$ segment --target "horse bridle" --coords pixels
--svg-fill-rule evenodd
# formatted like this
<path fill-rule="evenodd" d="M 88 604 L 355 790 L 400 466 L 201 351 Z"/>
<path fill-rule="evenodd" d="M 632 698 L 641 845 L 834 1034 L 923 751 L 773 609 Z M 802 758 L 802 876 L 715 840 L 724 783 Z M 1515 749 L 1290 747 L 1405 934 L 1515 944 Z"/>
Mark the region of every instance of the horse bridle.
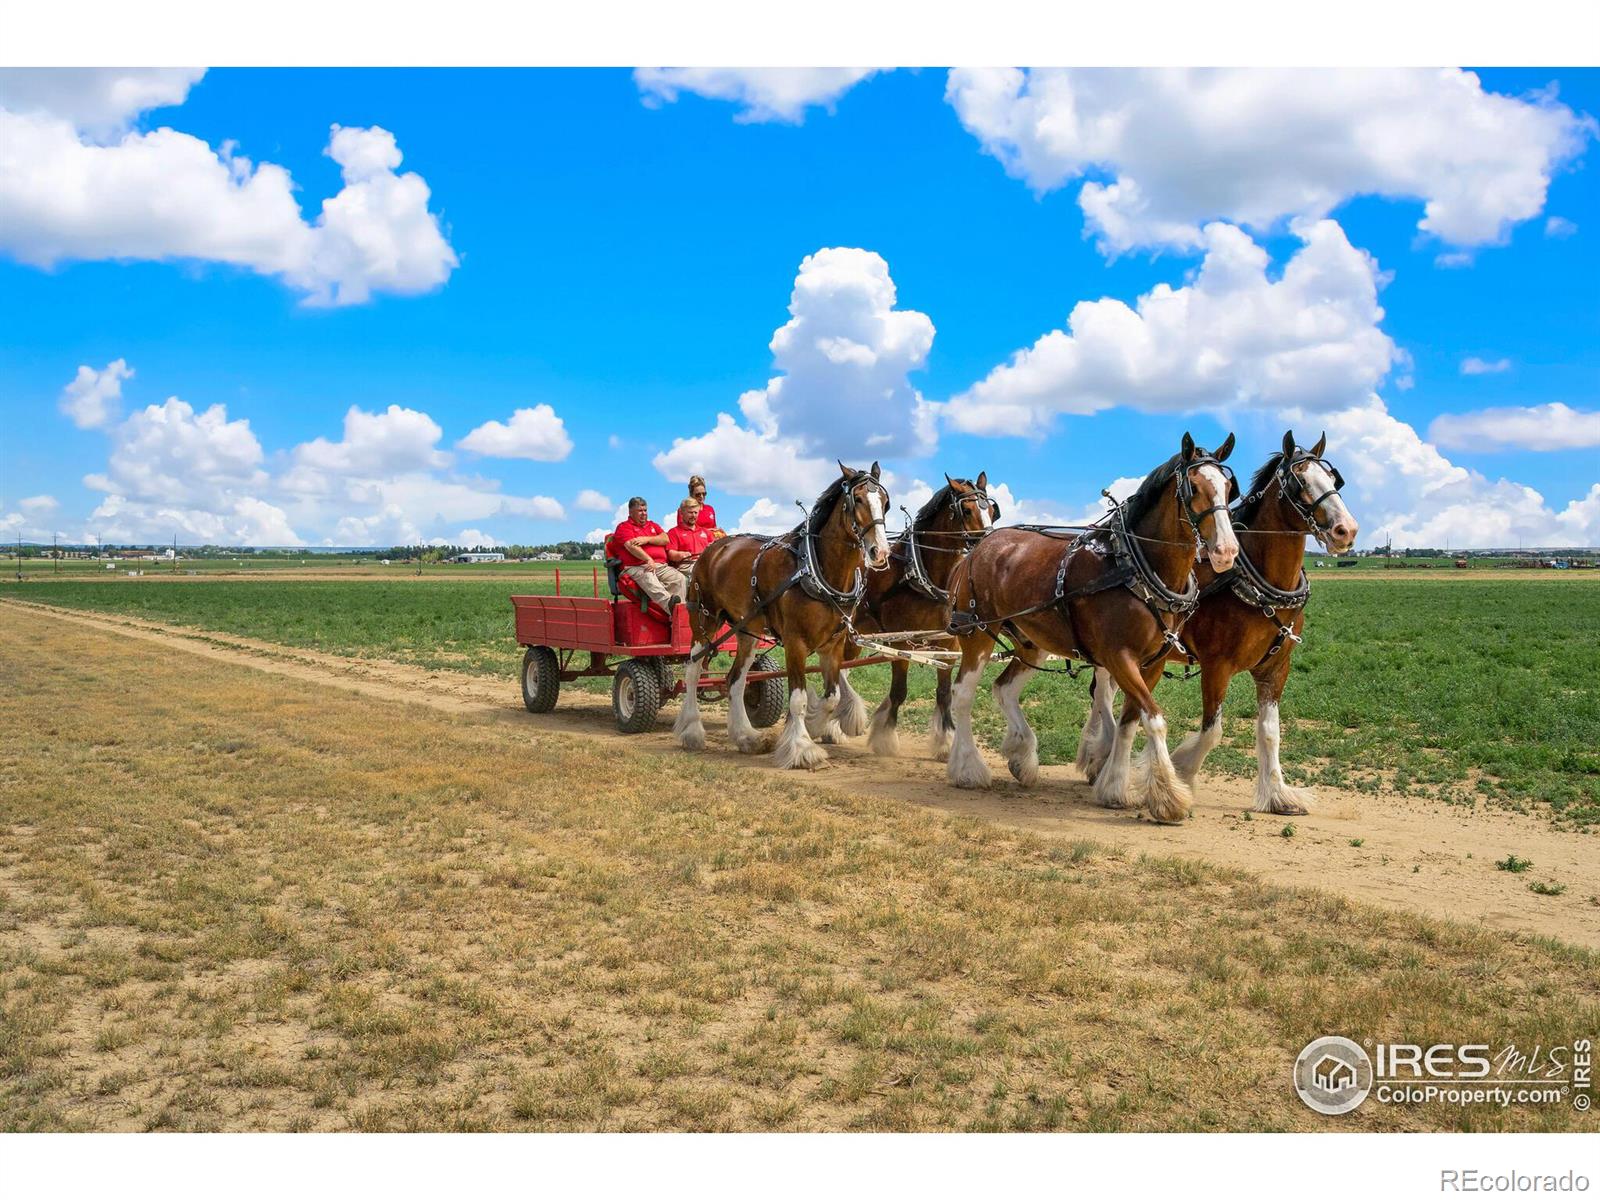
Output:
<path fill-rule="evenodd" d="M 860 472 L 845 481 L 842 499 L 845 503 L 846 517 L 858 548 L 867 560 L 871 557 L 868 547 L 868 539 L 874 527 L 886 527 L 886 515 L 889 508 L 889 496 L 886 488 L 867 472 Z M 881 501 L 880 516 L 863 524 L 855 514 L 855 490 L 863 484 L 867 484 L 878 493 Z M 874 568 L 869 566 L 872 570 L 882 570 L 882 566 Z"/>
<path fill-rule="evenodd" d="M 1329 497 L 1339 494 L 1344 484 L 1343 476 L 1336 467 L 1323 458 L 1317 457 L 1308 452 L 1299 452 L 1296 457 L 1283 456 L 1278 473 L 1281 491 L 1285 500 L 1321 544 L 1326 547 L 1332 526 L 1325 525 L 1318 519 L 1317 512 Z M 1315 463 L 1323 467 L 1329 474 L 1334 486 L 1314 499 L 1305 499 L 1307 492 L 1303 476 L 1294 469 L 1305 463 Z"/>
<path fill-rule="evenodd" d="M 991 526 L 1000 516 L 1000 506 L 989 497 L 986 491 L 973 484 L 970 491 L 958 494 L 954 490 L 955 482 L 946 474 L 948 495 L 946 504 L 960 527 L 955 532 L 961 535 L 959 554 L 964 558 L 989 530 L 970 530 L 965 528 L 962 509 L 970 500 L 988 508 Z M 896 538 L 896 542 L 904 542 L 906 548 L 907 570 L 907 581 L 913 588 L 929 598 L 944 603 L 949 603 L 949 593 L 933 584 L 923 564 L 917 534 L 916 518 L 902 506 L 907 518 L 907 528 Z"/>
<path fill-rule="evenodd" d="M 1188 519 L 1198 543 L 1203 546 L 1205 541 L 1201 525 L 1206 516 L 1228 511 L 1229 503 L 1238 493 L 1237 482 L 1230 468 L 1213 456 L 1207 455 L 1190 460 L 1182 465 L 1177 473 L 1177 495 L 1180 507 Z M 1227 484 L 1222 504 L 1214 505 L 1196 513 L 1192 506 L 1196 488 L 1190 472 L 1207 465 L 1215 466 L 1223 476 Z"/>

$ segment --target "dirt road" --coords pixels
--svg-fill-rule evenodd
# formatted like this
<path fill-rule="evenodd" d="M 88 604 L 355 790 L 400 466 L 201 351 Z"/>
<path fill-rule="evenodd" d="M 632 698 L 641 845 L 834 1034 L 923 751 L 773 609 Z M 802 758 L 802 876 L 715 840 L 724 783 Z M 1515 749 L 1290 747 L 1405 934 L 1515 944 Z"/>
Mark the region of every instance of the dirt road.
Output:
<path fill-rule="evenodd" d="M 927 757 L 917 739 L 906 737 L 904 757 L 890 760 L 871 756 L 863 741 L 831 749 L 831 763 L 810 777 L 816 787 L 879 796 L 1012 825 L 1049 838 L 1090 839 L 1135 853 L 1190 856 L 1254 872 L 1270 882 L 1311 887 L 1394 908 L 1600 948 L 1600 847 L 1594 835 L 1559 829 L 1546 819 L 1488 808 L 1463 809 L 1420 798 L 1319 789 L 1317 812 L 1293 819 L 1293 837 L 1283 837 L 1286 819 L 1258 814 L 1245 820 L 1252 793 L 1251 780 L 1203 774 L 1192 821 L 1181 827 L 1158 827 L 1133 814 L 1094 807 L 1088 786 L 1070 766 L 1044 767 L 1037 784 L 1027 790 L 1012 782 L 1000 758 L 989 755 L 997 782 L 989 793 L 964 792 L 946 785 L 943 765 Z M 537 717 L 524 711 L 515 679 L 499 680 L 303 650 L 227 634 L 204 633 L 131 618 L 0 601 L 114 635 L 155 642 L 201 658 L 242 664 L 279 675 L 340 687 L 387 700 L 422 704 L 471 718 L 504 723 L 509 736 L 537 738 L 542 730 L 618 742 L 607 697 L 567 690 L 555 712 Z M 625 739 L 631 750 L 680 755 L 669 734 L 670 707 L 655 731 Z M 706 708 L 710 755 L 736 759 L 716 705 Z M 1500 871 L 1493 864 L 1511 853 L 1534 864 L 1526 875 Z M 1538 895 L 1528 888 L 1531 880 L 1557 881 L 1567 889 L 1559 896 Z M 744 760 L 752 770 L 773 770 L 763 757 Z"/>

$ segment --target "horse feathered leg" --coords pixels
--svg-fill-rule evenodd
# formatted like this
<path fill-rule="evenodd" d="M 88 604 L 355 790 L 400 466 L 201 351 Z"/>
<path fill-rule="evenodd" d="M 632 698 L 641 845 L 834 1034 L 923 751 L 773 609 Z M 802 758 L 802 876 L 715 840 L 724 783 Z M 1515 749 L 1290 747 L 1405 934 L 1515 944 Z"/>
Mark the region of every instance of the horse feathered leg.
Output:
<path fill-rule="evenodd" d="M 938 671 L 938 679 L 935 708 L 929 723 L 929 748 L 934 758 L 939 761 L 947 761 L 954 727 L 952 715 L 952 669 L 941 667 Z"/>
<path fill-rule="evenodd" d="M 786 769 L 815 769 L 825 764 L 828 758 L 827 751 L 813 741 L 807 727 L 808 700 L 810 693 L 805 682 L 805 664 L 810 650 L 802 641 L 790 640 L 785 648 L 789 702 L 788 716 L 773 751 L 773 761 L 776 766 Z"/>
<path fill-rule="evenodd" d="M 729 672 L 729 709 L 728 728 L 730 736 L 739 752 L 747 754 L 763 753 L 771 747 L 768 737 L 754 728 L 749 719 L 745 698 L 750 664 L 754 656 L 755 640 L 751 635 L 740 634 L 734 660 Z"/>
<path fill-rule="evenodd" d="M 869 738 L 869 747 L 874 754 L 886 757 L 898 756 L 899 742 L 897 730 L 899 709 L 907 694 L 908 664 L 902 660 L 895 660 L 891 665 L 891 683 L 890 690 L 872 715 Z"/>
<path fill-rule="evenodd" d="M 836 709 L 836 725 L 845 737 L 854 737 L 866 733 L 868 728 L 868 713 L 864 699 L 851 686 L 848 677 L 848 671 L 840 670 L 838 682 L 838 701 Z"/>
<path fill-rule="evenodd" d="M 1274 677 L 1257 678 L 1258 710 L 1256 732 L 1258 763 L 1254 811 L 1291 815 L 1304 815 L 1314 798 L 1308 790 L 1288 785 L 1284 778 L 1279 757 L 1280 733 L 1279 702 L 1287 674 L 1287 663 Z"/>
<path fill-rule="evenodd" d="M 699 709 L 698 684 L 703 664 L 697 656 L 703 648 L 703 643 L 695 642 L 692 646 L 690 659 L 685 667 L 683 700 L 672 731 L 680 747 L 697 752 L 704 749 L 706 744 L 706 733 Z"/>
<path fill-rule="evenodd" d="M 1219 664 L 1203 666 L 1201 683 L 1203 716 L 1200 730 L 1186 738 L 1171 754 L 1175 770 L 1192 788 L 1206 756 L 1221 742 L 1223 734 L 1221 722 L 1222 708 L 1231 674 L 1227 667 Z"/>
<path fill-rule="evenodd" d="M 1093 676 L 1094 681 L 1090 710 L 1080 737 L 1075 763 L 1087 781 L 1094 783 L 1115 746 L 1117 726 L 1114 711 L 1114 702 L 1117 690 L 1110 673 L 1103 668 L 1096 667 Z"/>
<path fill-rule="evenodd" d="M 1132 651 L 1123 650 L 1106 663 L 1125 698 L 1113 750 L 1094 786 L 1096 801 L 1115 808 L 1130 792 L 1153 819 L 1167 824 L 1183 820 L 1192 805 L 1192 794 L 1187 784 L 1177 776 L 1166 743 L 1166 720 L 1150 691 L 1161 670 L 1159 662 L 1142 674 Z M 1147 743 L 1136 773 L 1129 779 L 1129 758 L 1137 725 L 1143 725 Z"/>
<path fill-rule="evenodd" d="M 1027 661 L 1020 650 L 998 677 L 993 686 L 993 694 L 1006 719 L 1007 729 L 1001 748 L 1013 777 L 1026 786 L 1036 781 L 1039 770 L 1036 735 L 1029 724 L 1020 704 L 1020 694 L 1027 681 L 1038 669 L 1038 664 Z"/>
<path fill-rule="evenodd" d="M 984 667 L 993 651 L 995 642 L 982 633 L 962 641 L 963 659 L 953 687 L 952 710 L 954 733 L 947 765 L 947 778 L 954 786 L 962 788 L 988 788 L 991 783 L 990 771 L 976 745 L 972 727 L 972 710 Z"/>

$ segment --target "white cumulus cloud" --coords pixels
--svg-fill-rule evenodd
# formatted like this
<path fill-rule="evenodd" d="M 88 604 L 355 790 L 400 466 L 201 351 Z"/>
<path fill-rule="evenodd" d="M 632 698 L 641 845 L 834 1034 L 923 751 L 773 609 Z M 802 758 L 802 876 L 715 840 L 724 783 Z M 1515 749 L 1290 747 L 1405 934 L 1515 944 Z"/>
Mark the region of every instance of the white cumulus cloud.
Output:
<path fill-rule="evenodd" d="M 1130 307 L 1116 298 L 1080 302 L 1071 310 L 1066 329 L 1050 331 L 944 407 L 943 418 L 956 430 L 985 435 L 1044 435 L 1057 414 L 1086 414 L 1122 404 L 1146 411 L 1174 412 L 1248 404 L 1321 410 L 1363 401 L 1399 358 L 1396 346 L 1379 327 L 1384 312 L 1378 303 L 1379 273 L 1374 259 L 1350 244 L 1337 222 L 1324 220 L 1294 226 L 1303 244 L 1274 280 L 1266 252 L 1237 227 L 1213 222 L 1201 232 L 1206 255 L 1192 282 L 1181 287 L 1159 284 Z"/>
<path fill-rule="evenodd" d="M 133 372 L 120 357 L 98 371 L 81 364 L 74 379 L 63 390 L 59 408 L 81 429 L 102 428 L 120 416 L 122 382 L 133 376 Z"/>
<path fill-rule="evenodd" d="M 1340 467 L 1352 486 L 1346 493 L 1354 515 L 1363 527 L 1363 541 L 1377 545 L 1387 536 L 1396 547 L 1503 548 L 1600 544 L 1600 483 L 1586 497 L 1555 510 L 1536 489 L 1505 479 L 1493 480 L 1450 461 L 1408 424 L 1393 416 L 1375 395 L 1362 405 L 1312 418 L 1328 430 L 1327 458 Z"/>
<path fill-rule="evenodd" d="M 960 69 L 950 72 L 945 95 L 966 128 L 1012 173 L 1040 192 L 1083 178 L 1079 204 L 1104 249 L 1115 252 L 1138 246 L 1198 247 L 1207 221 L 1218 219 L 1264 231 L 1286 218 L 1321 218 L 1352 197 L 1370 195 L 1423 201 L 1420 229 L 1451 245 L 1472 246 L 1504 242 L 1511 226 L 1541 213 L 1552 173 L 1579 153 L 1596 126 L 1547 94 L 1516 97 L 1486 91 L 1475 74 L 1457 69 L 1249 69 L 1118 69 Z"/>
<path fill-rule="evenodd" d="M 468 547 L 500 547 L 505 544 L 491 534 L 474 528 L 461 530 L 452 544 Z"/>
<path fill-rule="evenodd" d="M 549 404 L 542 403 L 530 408 L 518 408 L 507 423 L 491 420 L 477 427 L 457 443 L 458 447 L 483 456 L 525 459 L 550 462 L 564 460 L 571 452 L 574 444 L 565 429 L 563 421 Z"/>
<path fill-rule="evenodd" d="M 574 507 L 581 511 L 605 512 L 612 510 L 614 506 L 612 501 L 602 493 L 594 489 L 587 488 L 581 490 L 574 501 Z"/>
<path fill-rule="evenodd" d="M 1510 370 L 1512 364 L 1508 358 L 1501 358 L 1493 360 L 1488 360 L 1475 356 L 1469 356 L 1460 363 L 1460 374 L 1471 376 L 1487 374 L 1503 373 Z"/>
<path fill-rule="evenodd" d="M 723 412 L 708 433 L 678 440 L 652 461 L 665 477 L 676 480 L 703 473 L 715 489 L 753 496 L 781 493 L 813 497 L 837 471 L 835 458 L 860 467 L 872 458 L 927 455 L 934 447 L 936 410 L 909 381 L 908 374 L 924 366 L 936 332 L 930 319 L 922 312 L 896 308 L 897 294 L 886 262 L 876 253 L 859 249 L 829 247 L 807 257 L 800 266 L 789 304 L 790 320 L 776 331 L 769 345 L 781 374 L 739 398 L 743 423 Z"/>
<path fill-rule="evenodd" d="M 1435 418 L 1429 428 L 1429 440 L 1442 447 L 1459 450 L 1490 451 L 1509 449 L 1552 451 L 1600 447 L 1600 411 L 1580 412 L 1558 401 L 1537 406 L 1492 408 L 1461 414 L 1443 414 Z"/>
<path fill-rule="evenodd" d="M 326 200 L 314 221 L 304 219 L 289 171 L 271 163 L 253 163 L 228 142 L 215 149 L 201 139 L 165 126 L 147 132 L 127 127 L 148 105 L 180 103 L 188 87 L 182 75 L 100 71 L 42 85 L 31 71 L 18 78 L 0 71 L 0 252 L 43 269 L 74 260 L 191 260 L 229 264 L 282 279 L 313 304 L 362 304 L 376 291 L 411 296 L 443 284 L 458 262 L 429 207 L 430 189 L 419 174 L 397 172 L 402 157 L 392 134 L 385 129 L 331 127 L 327 154 L 340 164 L 344 187 Z"/>
<path fill-rule="evenodd" d="M 634 78 L 645 104 L 652 107 L 675 102 L 682 92 L 741 105 L 735 119 L 741 122 L 802 122 L 807 108 L 820 105 L 831 111 L 836 99 L 858 83 L 876 73 L 872 68 L 636 68 Z"/>

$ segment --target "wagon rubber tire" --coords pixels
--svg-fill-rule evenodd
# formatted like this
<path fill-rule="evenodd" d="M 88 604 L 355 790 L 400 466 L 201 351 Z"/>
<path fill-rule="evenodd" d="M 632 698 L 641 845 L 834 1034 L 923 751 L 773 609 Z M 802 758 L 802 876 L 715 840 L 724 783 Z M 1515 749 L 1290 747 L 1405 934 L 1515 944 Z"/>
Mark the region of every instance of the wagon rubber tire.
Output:
<path fill-rule="evenodd" d="M 754 728 L 768 728 L 776 724 L 787 710 L 787 698 L 785 692 L 785 680 L 781 675 L 748 685 L 746 695 L 747 716 Z M 777 670 L 777 665 L 771 654 L 762 653 L 753 660 L 747 671 L 758 672 Z"/>
<path fill-rule="evenodd" d="M 655 663 L 636 658 L 627 660 L 618 666 L 613 681 L 613 712 L 619 731 L 629 734 L 644 732 L 653 727 L 662 704 L 661 672 Z"/>
<path fill-rule="evenodd" d="M 556 704 L 560 688 L 559 669 L 555 653 L 551 648 L 543 646 L 529 646 L 524 656 L 521 679 L 524 704 L 528 711 L 535 713 L 550 712 Z"/>

